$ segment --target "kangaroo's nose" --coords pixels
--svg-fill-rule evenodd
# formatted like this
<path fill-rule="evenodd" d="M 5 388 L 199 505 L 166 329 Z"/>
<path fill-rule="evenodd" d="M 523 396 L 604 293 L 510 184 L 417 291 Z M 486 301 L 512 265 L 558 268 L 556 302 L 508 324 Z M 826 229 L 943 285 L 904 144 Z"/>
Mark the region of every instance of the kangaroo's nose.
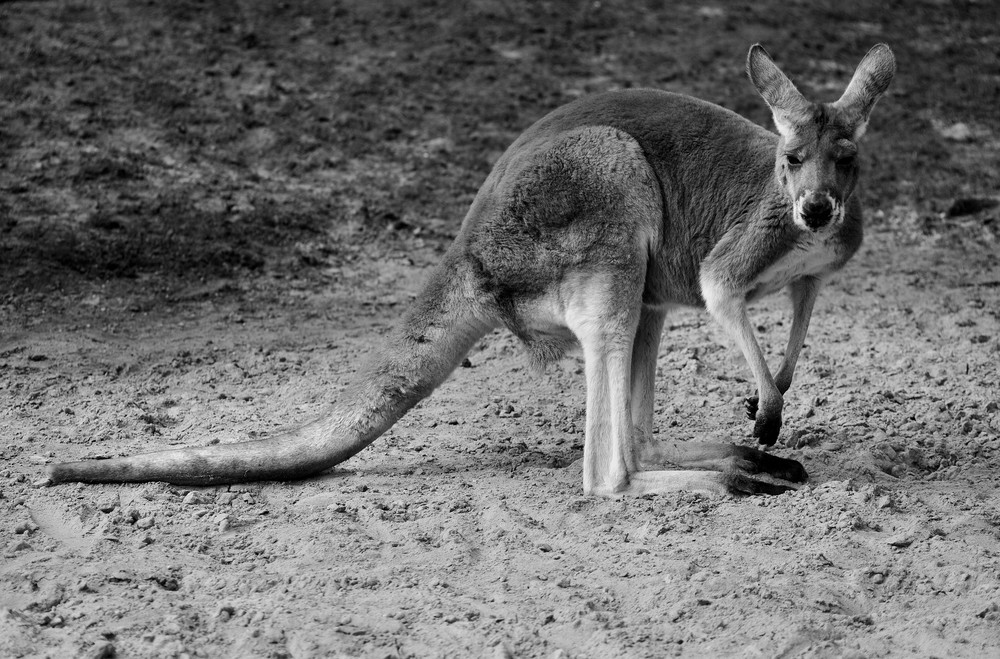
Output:
<path fill-rule="evenodd" d="M 802 218 L 810 229 L 816 230 L 825 226 L 831 221 L 833 213 L 833 208 L 829 196 L 825 195 L 809 195 L 804 201 L 801 207 Z"/>

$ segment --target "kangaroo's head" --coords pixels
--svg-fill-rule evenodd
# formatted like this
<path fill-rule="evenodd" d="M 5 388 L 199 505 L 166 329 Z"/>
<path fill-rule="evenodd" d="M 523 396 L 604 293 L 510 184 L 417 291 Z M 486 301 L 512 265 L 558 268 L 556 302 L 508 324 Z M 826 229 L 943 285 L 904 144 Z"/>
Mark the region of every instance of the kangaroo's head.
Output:
<path fill-rule="evenodd" d="M 794 222 L 801 227 L 815 232 L 843 221 L 847 202 L 854 190 L 858 177 L 858 141 L 863 135 L 872 109 L 887 88 L 895 72 L 895 58 L 886 44 L 875 45 L 860 63 L 842 97 L 834 103 L 813 103 L 805 99 L 759 44 L 754 44 L 748 53 L 747 70 L 751 81 L 769 106 L 780 137 L 777 149 L 775 171 L 777 180 L 792 201 Z"/>

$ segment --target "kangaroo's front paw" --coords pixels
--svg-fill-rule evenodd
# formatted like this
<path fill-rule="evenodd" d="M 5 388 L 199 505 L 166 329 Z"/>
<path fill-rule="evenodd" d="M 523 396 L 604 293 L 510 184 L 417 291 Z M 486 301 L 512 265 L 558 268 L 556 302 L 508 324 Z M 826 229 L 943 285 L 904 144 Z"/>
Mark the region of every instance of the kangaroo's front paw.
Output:
<path fill-rule="evenodd" d="M 759 399 L 757 395 L 746 397 L 744 402 L 745 406 L 746 415 L 749 420 L 755 420 L 758 409 Z"/>
<path fill-rule="evenodd" d="M 752 435 L 757 438 L 759 444 L 770 446 L 774 445 L 779 435 L 782 424 L 781 412 L 767 414 L 757 414 Z"/>

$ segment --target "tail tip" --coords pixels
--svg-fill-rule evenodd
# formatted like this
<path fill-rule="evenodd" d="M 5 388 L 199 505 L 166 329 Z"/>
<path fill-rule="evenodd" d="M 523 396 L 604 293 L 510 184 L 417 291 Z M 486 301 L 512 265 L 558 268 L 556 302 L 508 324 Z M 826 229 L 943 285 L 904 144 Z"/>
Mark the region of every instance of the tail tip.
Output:
<path fill-rule="evenodd" d="M 64 481 L 62 466 L 66 463 L 55 463 L 46 465 L 43 478 L 35 483 L 45 483 L 41 486 L 50 486 Z"/>

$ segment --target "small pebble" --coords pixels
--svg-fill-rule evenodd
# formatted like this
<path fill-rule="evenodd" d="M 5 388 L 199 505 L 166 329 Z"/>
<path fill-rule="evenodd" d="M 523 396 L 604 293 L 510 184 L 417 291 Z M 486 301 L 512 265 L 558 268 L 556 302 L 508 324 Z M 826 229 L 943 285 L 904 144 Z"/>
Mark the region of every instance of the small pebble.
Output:
<path fill-rule="evenodd" d="M 14 526 L 13 531 L 16 534 L 31 534 L 39 528 L 35 522 L 31 520 L 25 520 Z"/>
<path fill-rule="evenodd" d="M 886 541 L 889 545 L 902 548 L 911 545 L 914 541 L 913 535 L 908 533 L 901 533 L 889 537 Z"/>
<path fill-rule="evenodd" d="M 135 522 L 135 526 L 140 529 L 148 529 L 152 528 L 155 524 L 155 519 L 151 516 L 147 517 L 143 517 L 139 519 Z"/>
<path fill-rule="evenodd" d="M 948 126 L 942 127 L 938 130 L 940 135 L 946 139 L 957 142 L 966 142 L 973 139 L 973 132 L 967 124 L 960 122 Z"/>

